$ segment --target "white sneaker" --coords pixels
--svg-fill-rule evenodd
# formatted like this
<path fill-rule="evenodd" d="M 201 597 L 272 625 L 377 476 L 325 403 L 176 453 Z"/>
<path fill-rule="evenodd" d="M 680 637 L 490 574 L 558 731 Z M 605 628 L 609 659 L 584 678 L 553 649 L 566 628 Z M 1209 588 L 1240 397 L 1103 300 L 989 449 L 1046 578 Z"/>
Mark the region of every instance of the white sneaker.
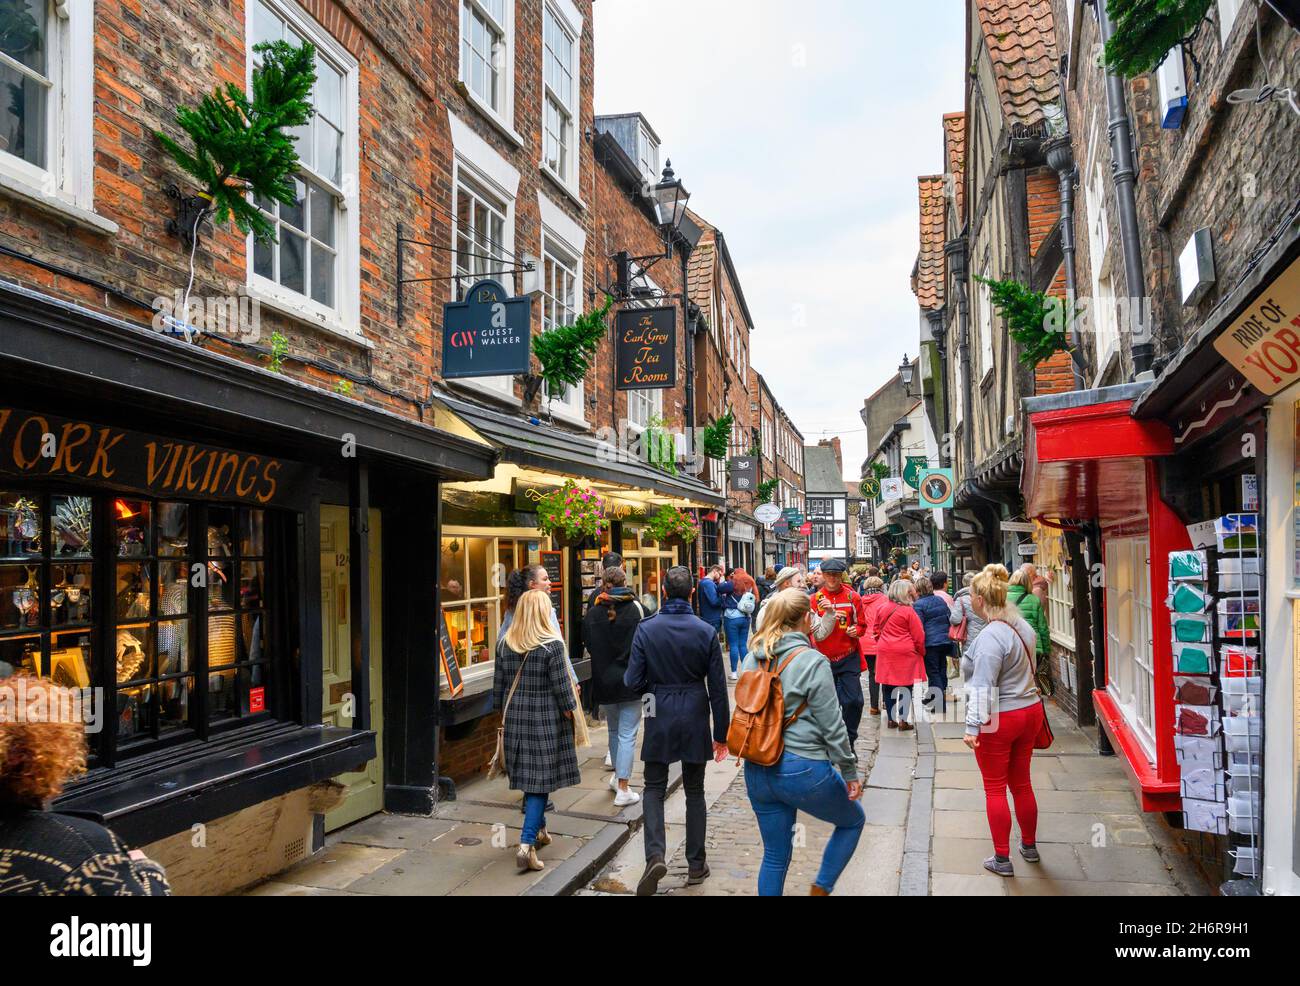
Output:
<path fill-rule="evenodd" d="M 616 794 L 614 801 L 614 805 L 620 807 L 631 805 L 640 801 L 640 795 L 629 788 L 625 791 L 620 789 Z"/>
<path fill-rule="evenodd" d="M 612 775 L 610 781 L 610 785 L 611 790 L 618 791 L 618 779 L 616 775 L 613 776 Z"/>
<path fill-rule="evenodd" d="M 604 770 L 614 770 L 610 753 L 607 753 L 604 759 Z"/>
<path fill-rule="evenodd" d="M 730 673 L 730 680 L 735 681 L 738 679 L 737 672 L 732 670 Z"/>

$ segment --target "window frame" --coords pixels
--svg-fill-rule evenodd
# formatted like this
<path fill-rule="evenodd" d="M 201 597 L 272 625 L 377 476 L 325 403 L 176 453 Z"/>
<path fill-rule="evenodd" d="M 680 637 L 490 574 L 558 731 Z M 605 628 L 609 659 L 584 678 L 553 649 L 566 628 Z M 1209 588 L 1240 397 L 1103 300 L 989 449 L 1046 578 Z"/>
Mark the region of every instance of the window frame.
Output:
<path fill-rule="evenodd" d="M 1107 652 L 1107 688 L 1151 763 L 1156 761 L 1154 695 L 1155 689 L 1150 582 L 1149 541 L 1144 537 L 1106 539 L 1104 550 L 1106 560 L 1105 621 Z"/>
<path fill-rule="evenodd" d="M 548 325 L 548 311 L 553 304 L 563 304 L 552 293 L 548 278 L 547 265 L 549 260 L 571 275 L 573 280 L 573 297 L 571 309 L 574 319 L 582 313 L 583 276 L 582 255 L 573 249 L 561 238 L 544 226 L 542 232 L 541 277 L 541 328 L 543 332 L 556 323 L 554 315 L 550 316 Z M 586 425 L 585 379 L 574 386 L 566 387 L 566 392 L 562 398 L 553 400 L 548 397 L 548 407 L 552 414 L 576 424 Z"/>
<path fill-rule="evenodd" d="M 306 293 L 300 293 L 256 272 L 254 260 L 255 244 L 251 232 L 246 238 L 246 287 L 250 296 L 282 313 L 355 342 L 366 344 L 360 323 L 359 76 L 359 64 L 345 48 L 306 12 L 285 0 L 248 0 L 245 6 L 245 85 L 251 88 L 252 82 L 255 9 L 259 4 L 314 45 L 318 53 L 343 76 L 342 134 L 340 185 L 304 165 L 303 172 L 335 197 L 335 259 L 334 288 L 335 306 L 329 307 L 312 299 L 305 272 Z"/>
<path fill-rule="evenodd" d="M 582 23 L 574 23 L 558 3 L 546 0 L 543 11 L 542 45 L 541 128 L 542 157 L 539 167 L 576 198 L 580 183 L 580 170 L 581 145 L 577 138 L 580 124 L 582 48 Z M 567 102 L 552 87 L 547 78 L 547 58 L 556 56 L 551 54 L 546 31 L 549 23 L 569 41 L 571 62 L 568 66 L 570 90 Z M 567 158 L 562 158 L 568 167 L 553 168 L 547 158 L 548 122 L 548 109 L 553 102 L 557 108 L 567 142 L 560 141 L 561 153 L 567 152 Z"/>
<path fill-rule="evenodd" d="M 502 128 L 518 142 L 513 126 L 514 97 L 515 0 L 502 0 L 502 20 L 498 21 L 495 14 L 488 10 L 484 0 L 460 0 L 457 19 L 457 39 L 458 79 L 472 105 Z M 481 17 L 489 27 L 500 31 L 499 74 L 499 86 L 500 106 L 494 106 L 475 91 L 467 76 L 464 52 L 466 41 L 464 34 L 466 10 Z"/>
<path fill-rule="evenodd" d="M 94 4 L 84 3 L 75 5 L 51 0 L 45 5 L 47 63 L 44 78 L 49 80 L 43 125 L 46 154 L 44 167 L 0 150 L 0 188 L 37 206 L 65 216 L 81 225 L 106 233 L 116 232 L 118 225 L 94 212 L 94 71 L 73 71 L 73 65 L 94 65 Z"/>
<path fill-rule="evenodd" d="M 1070 583 L 1071 571 L 1068 564 L 1059 568 L 1052 568 L 1047 593 L 1047 611 L 1050 636 L 1058 644 L 1073 651 L 1076 646 L 1073 617 L 1073 602 Z"/>
<path fill-rule="evenodd" d="M 515 201 L 484 173 L 458 156 L 453 167 L 451 232 L 452 238 L 451 262 L 453 277 L 449 283 L 450 301 L 457 301 L 479 280 L 486 277 L 501 281 L 508 291 L 513 291 L 513 275 L 502 275 L 498 271 L 512 268 Z M 474 264 L 479 263 L 487 265 L 488 260 L 470 257 L 471 273 L 460 275 L 458 243 L 461 235 L 459 218 L 462 189 L 502 219 L 502 234 L 497 246 L 496 266 L 489 266 L 486 272 L 474 271 Z M 500 375 L 458 379 L 453 382 L 507 401 L 517 401 L 513 375 Z M 476 228 L 470 238 L 470 252 L 476 252 L 473 245 L 478 233 Z"/>

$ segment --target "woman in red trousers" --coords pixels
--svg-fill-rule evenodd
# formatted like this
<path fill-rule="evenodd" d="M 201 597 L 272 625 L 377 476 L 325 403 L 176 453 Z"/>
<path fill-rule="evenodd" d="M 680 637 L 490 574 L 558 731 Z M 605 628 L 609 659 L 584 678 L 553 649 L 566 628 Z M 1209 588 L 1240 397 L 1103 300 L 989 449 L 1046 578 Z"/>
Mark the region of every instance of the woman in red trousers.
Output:
<path fill-rule="evenodd" d="M 916 682 L 926 679 L 924 664 L 925 635 L 920 619 L 913 608 L 914 590 L 910 582 L 900 578 L 891 583 L 883 601 L 875 606 L 870 627 L 872 636 L 876 642 L 876 678 L 883 690 L 883 707 L 886 713 L 888 727 L 906 731 L 915 727 L 908 721 L 911 699 L 911 689 Z"/>
<path fill-rule="evenodd" d="M 971 602 L 976 615 L 987 622 L 974 643 L 967 648 L 961 661 L 968 699 L 964 743 L 974 751 L 985 789 L 986 809 L 995 854 L 983 862 L 986 869 L 1005 878 L 1015 875 L 1010 856 L 1011 815 L 1007 800 L 1007 788 L 1011 791 L 1021 835 L 1020 854 L 1029 863 L 1041 862 L 1036 846 L 1037 805 L 1031 781 L 1030 765 L 1035 741 L 1042 728 L 1044 712 L 1034 677 L 1035 631 L 1007 601 L 1008 573 L 1002 565 L 989 565 L 972 582 Z"/>

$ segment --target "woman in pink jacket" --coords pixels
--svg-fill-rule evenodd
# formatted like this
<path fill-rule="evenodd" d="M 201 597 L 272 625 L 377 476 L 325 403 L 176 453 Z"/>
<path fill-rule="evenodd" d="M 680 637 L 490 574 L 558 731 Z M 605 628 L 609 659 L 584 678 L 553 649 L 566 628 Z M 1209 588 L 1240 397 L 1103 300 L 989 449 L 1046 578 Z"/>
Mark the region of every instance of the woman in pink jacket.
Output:
<path fill-rule="evenodd" d="M 885 711 L 889 728 L 898 728 L 905 731 L 915 727 L 907 720 L 909 710 L 911 689 L 915 682 L 927 679 L 924 667 L 925 633 L 919 617 L 913 608 L 914 590 L 910 582 L 899 578 L 890 584 L 885 600 L 876 606 L 872 614 L 871 635 L 876 640 L 875 677 L 882 687 Z"/>
<path fill-rule="evenodd" d="M 878 576 L 871 576 L 863 580 L 859 595 L 858 623 L 864 629 L 859 639 L 859 645 L 862 658 L 862 670 L 869 672 L 870 714 L 877 717 L 880 713 L 880 687 L 876 671 L 877 642 L 872 631 L 874 613 L 881 604 L 886 604 L 887 600 L 883 588 L 883 582 Z"/>

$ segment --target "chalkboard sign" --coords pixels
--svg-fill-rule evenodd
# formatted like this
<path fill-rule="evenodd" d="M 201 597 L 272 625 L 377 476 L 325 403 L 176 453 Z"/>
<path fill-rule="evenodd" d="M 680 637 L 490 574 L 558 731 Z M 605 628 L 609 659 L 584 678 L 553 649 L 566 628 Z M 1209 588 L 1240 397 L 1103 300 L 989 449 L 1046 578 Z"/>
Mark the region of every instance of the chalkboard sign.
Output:
<path fill-rule="evenodd" d="M 551 604 L 559 619 L 562 630 L 564 624 L 562 551 L 541 551 L 540 556 L 540 563 L 545 569 L 551 584 L 550 593 Z"/>
<path fill-rule="evenodd" d="M 457 663 L 445 612 L 440 610 L 439 615 L 439 647 L 442 669 L 452 698 L 458 697 L 462 692 L 464 685 L 460 667 Z"/>

